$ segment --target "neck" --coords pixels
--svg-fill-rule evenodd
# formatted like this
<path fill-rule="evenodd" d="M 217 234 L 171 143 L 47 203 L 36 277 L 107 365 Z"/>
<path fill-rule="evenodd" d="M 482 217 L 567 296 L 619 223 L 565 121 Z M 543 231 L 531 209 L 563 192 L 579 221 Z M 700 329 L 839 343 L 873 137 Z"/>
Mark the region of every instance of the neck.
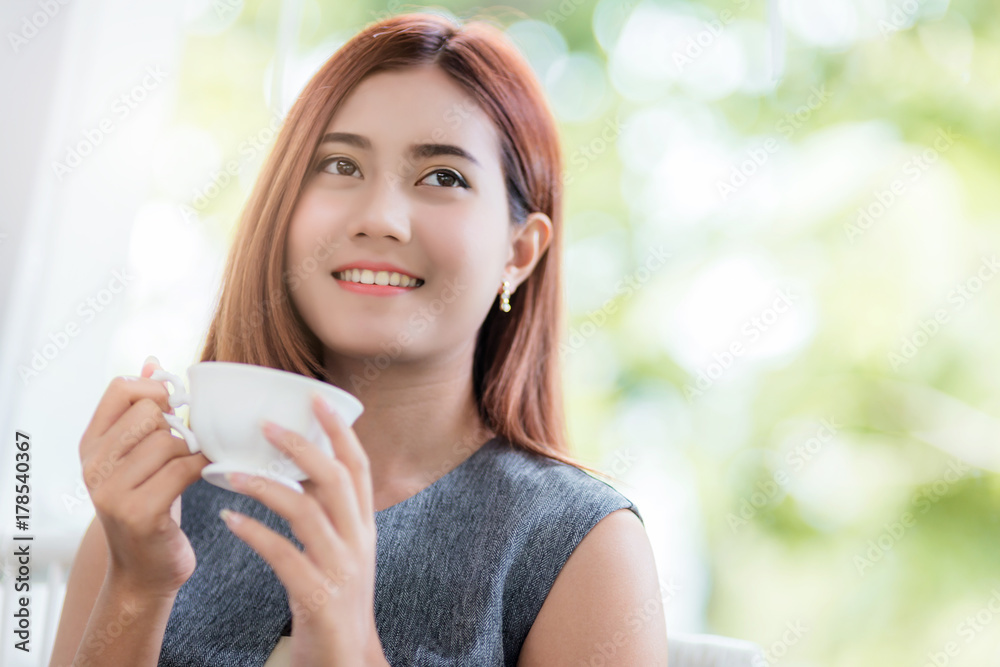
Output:
<path fill-rule="evenodd" d="M 427 486 L 460 463 L 495 434 L 484 426 L 479 416 L 472 381 L 473 341 L 464 348 L 453 352 L 448 357 L 410 362 L 395 359 L 379 371 L 369 363 L 366 370 L 365 359 L 335 355 L 327 350 L 326 367 L 334 384 L 354 394 L 364 405 L 364 411 L 352 426 L 369 458 L 374 493 L 387 499 L 398 495 L 400 500 Z"/>

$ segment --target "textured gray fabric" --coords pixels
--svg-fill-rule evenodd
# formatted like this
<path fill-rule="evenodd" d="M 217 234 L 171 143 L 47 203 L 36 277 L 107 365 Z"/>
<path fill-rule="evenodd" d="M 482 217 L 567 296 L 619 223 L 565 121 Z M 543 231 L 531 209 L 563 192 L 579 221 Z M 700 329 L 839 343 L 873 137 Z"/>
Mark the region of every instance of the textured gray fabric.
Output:
<path fill-rule="evenodd" d="M 523 642 L 556 577 L 575 547 L 596 523 L 615 510 L 629 508 L 642 520 L 637 507 L 610 485 L 574 467 L 520 450 L 498 436 L 483 445 L 455 468 L 416 495 L 376 513 L 377 545 L 374 607 L 377 627 L 387 659 L 393 667 L 453 665 L 515 665 Z M 248 514 L 304 548 L 292 534 L 287 521 L 256 500 L 198 480 L 184 491 L 181 528 L 189 537 L 198 559 L 195 572 L 179 591 L 167 625 L 159 667 L 260 667 L 283 634 L 290 634 L 291 615 L 285 589 L 268 564 L 226 528 L 217 515 L 224 506 Z"/>

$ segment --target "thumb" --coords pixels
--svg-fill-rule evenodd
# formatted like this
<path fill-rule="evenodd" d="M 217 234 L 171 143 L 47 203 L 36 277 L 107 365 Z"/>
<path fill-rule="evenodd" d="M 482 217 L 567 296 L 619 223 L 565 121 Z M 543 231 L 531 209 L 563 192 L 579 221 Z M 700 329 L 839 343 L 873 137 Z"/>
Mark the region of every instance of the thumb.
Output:
<path fill-rule="evenodd" d="M 140 377 L 149 378 L 155 370 L 162 369 L 158 360 L 155 356 L 151 355 L 144 361 Z M 168 409 L 169 414 L 174 414 L 174 410 L 172 406 Z M 161 383 L 165 388 L 168 386 L 166 381 L 161 381 Z"/>
<path fill-rule="evenodd" d="M 144 361 L 141 376 L 142 377 L 147 378 L 151 376 L 154 371 L 161 368 L 159 361 L 155 356 L 151 355 Z"/>
<path fill-rule="evenodd" d="M 169 512 L 171 517 L 179 527 L 181 523 L 182 507 L 182 502 L 181 495 L 179 495 L 172 501 Z"/>

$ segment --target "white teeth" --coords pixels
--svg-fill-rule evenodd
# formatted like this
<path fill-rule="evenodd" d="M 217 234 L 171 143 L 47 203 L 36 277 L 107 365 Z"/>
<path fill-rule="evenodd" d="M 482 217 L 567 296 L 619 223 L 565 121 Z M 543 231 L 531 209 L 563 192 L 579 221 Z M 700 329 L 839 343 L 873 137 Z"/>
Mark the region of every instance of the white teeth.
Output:
<path fill-rule="evenodd" d="M 334 276 L 339 279 L 362 284 L 387 285 L 408 287 L 421 285 L 419 280 L 396 272 L 380 271 L 376 272 L 366 269 L 362 270 L 356 269 L 352 269 L 335 273 Z"/>

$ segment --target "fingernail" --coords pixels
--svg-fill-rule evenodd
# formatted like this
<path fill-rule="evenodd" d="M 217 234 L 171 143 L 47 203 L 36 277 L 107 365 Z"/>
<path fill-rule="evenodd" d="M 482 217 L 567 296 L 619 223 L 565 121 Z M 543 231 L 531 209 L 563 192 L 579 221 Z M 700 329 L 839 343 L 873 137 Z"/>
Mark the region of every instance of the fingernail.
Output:
<path fill-rule="evenodd" d="M 268 437 L 277 438 L 281 435 L 282 431 L 281 427 L 267 420 L 262 418 L 259 423 L 261 428 Z"/>
<path fill-rule="evenodd" d="M 324 412 L 331 415 L 335 414 L 333 407 L 329 401 L 322 395 L 318 393 L 314 393 L 313 398 L 314 400 Z"/>
<path fill-rule="evenodd" d="M 243 487 L 248 479 L 248 475 L 238 472 L 230 472 L 225 474 L 225 479 L 233 486 L 239 488 Z"/>
<path fill-rule="evenodd" d="M 143 367 L 152 363 L 159 367 L 160 367 L 160 363 L 156 357 L 150 354 L 143 363 Z"/>
<path fill-rule="evenodd" d="M 234 526 L 239 525 L 242 521 L 242 516 L 228 509 L 222 509 L 219 514 L 220 518 L 228 525 L 232 525 Z"/>

